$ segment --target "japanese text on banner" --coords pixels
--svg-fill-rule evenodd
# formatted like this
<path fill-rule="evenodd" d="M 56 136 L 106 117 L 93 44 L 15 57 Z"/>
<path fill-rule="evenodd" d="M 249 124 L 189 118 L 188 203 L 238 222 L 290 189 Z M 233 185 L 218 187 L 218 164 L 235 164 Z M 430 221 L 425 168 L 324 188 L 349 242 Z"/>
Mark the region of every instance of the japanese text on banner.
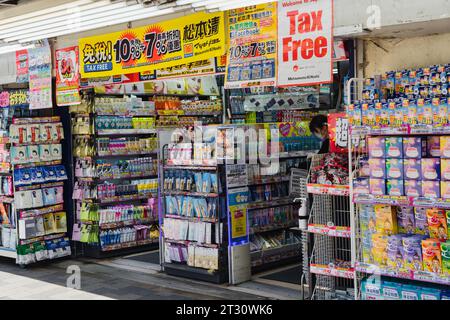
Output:
<path fill-rule="evenodd" d="M 86 38 L 80 40 L 80 70 L 82 78 L 103 77 L 147 71 L 170 67 L 184 63 L 188 63 L 204 59 L 208 59 L 223 55 L 225 50 L 225 38 L 224 15 L 220 13 L 200 13 L 143 27 L 123 31 L 105 35 Z"/>
<path fill-rule="evenodd" d="M 234 88 L 254 86 L 275 86 L 276 78 L 277 25 L 277 3 L 270 3 L 231 10 L 228 13 L 227 17 L 229 25 L 228 35 L 229 45 L 226 73 L 226 88 Z"/>

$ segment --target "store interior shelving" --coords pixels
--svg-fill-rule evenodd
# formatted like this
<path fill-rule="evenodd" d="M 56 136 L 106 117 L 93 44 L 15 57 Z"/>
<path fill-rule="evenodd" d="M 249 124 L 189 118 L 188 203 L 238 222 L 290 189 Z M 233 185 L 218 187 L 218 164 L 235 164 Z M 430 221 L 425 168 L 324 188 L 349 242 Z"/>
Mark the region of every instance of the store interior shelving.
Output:
<path fill-rule="evenodd" d="M 154 105 L 152 101 L 144 101 L 139 98 L 113 96 L 100 96 L 91 90 L 84 92 L 83 104 L 72 107 L 73 160 L 74 188 L 73 196 L 79 231 L 79 236 L 76 240 L 83 243 L 83 254 L 98 258 L 158 248 L 159 237 L 158 216 L 158 146 Z"/>

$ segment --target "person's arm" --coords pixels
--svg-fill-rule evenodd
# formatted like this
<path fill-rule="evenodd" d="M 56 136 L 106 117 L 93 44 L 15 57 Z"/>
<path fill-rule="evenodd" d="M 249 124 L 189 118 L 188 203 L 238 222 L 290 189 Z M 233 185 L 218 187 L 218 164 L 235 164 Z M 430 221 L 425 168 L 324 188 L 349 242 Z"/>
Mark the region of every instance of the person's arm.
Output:
<path fill-rule="evenodd" d="M 329 149 L 330 141 L 331 140 L 327 139 L 322 142 L 322 144 L 321 148 L 318 153 L 318 154 L 322 154 L 329 153 Z"/>

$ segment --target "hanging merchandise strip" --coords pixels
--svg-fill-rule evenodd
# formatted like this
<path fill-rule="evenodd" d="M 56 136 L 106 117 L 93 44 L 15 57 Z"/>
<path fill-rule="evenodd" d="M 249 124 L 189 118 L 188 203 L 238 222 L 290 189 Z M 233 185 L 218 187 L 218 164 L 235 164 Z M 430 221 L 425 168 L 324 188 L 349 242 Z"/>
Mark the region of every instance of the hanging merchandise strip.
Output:
<path fill-rule="evenodd" d="M 30 105 L 30 110 L 37 109 L 43 109 L 52 108 L 52 80 L 51 49 L 47 42 L 44 46 L 28 50 L 29 58 L 29 79 L 30 95 L 29 99 Z"/>
<path fill-rule="evenodd" d="M 227 16 L 229 24 L 228 37 L 229 46 L 226 72 L 226 82 L 225 87 L 229 89 L 236 88 L 254 86 L 274 86 L 276 82 L 276 67 L 277 63 L 276 59 L 277 41 L 277 4 L 275 2 L 231 10 L 229 11 Z"/>
<path fill-rule="evenodd" d="M 104 77 L 170 67 L 179 65 L 181 61 L 188 63 L 204 59 L 209 59 L 223 55 L 225 48 L 225 39 L 224 17 L 223 12 L 217 13 L 200 13 L 143 27 L 128 30 L 105 35 L 81 39 L 79 44 L 80 50 L 80 71 L 82 78 Z"/>

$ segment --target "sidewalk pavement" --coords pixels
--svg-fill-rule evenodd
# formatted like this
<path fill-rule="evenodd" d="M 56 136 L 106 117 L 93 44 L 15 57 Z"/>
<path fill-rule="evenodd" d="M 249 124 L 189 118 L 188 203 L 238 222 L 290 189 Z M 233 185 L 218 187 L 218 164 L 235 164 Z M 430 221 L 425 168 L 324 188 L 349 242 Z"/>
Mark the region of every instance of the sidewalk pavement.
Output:
<path fill-rule="evenodd" d="M 34 265 L 22 269 L 9 259 L 0 259 L 0 299 L 47 300 L 108 300 L 112 299 L 129 300 L 254 300 L 268 299 L 263 296 L 229 289 L 227 285 L 216 285 L 168 276 L 155 270 L 149 270 L 145 272 L 134 270 L 128 270 L 88 260 L 64 260 Z M 72 273 L 67 273 L 68 268 L 79 267 L 80 273 L 80 290 L 67 287 L 68 280 Z"/>

